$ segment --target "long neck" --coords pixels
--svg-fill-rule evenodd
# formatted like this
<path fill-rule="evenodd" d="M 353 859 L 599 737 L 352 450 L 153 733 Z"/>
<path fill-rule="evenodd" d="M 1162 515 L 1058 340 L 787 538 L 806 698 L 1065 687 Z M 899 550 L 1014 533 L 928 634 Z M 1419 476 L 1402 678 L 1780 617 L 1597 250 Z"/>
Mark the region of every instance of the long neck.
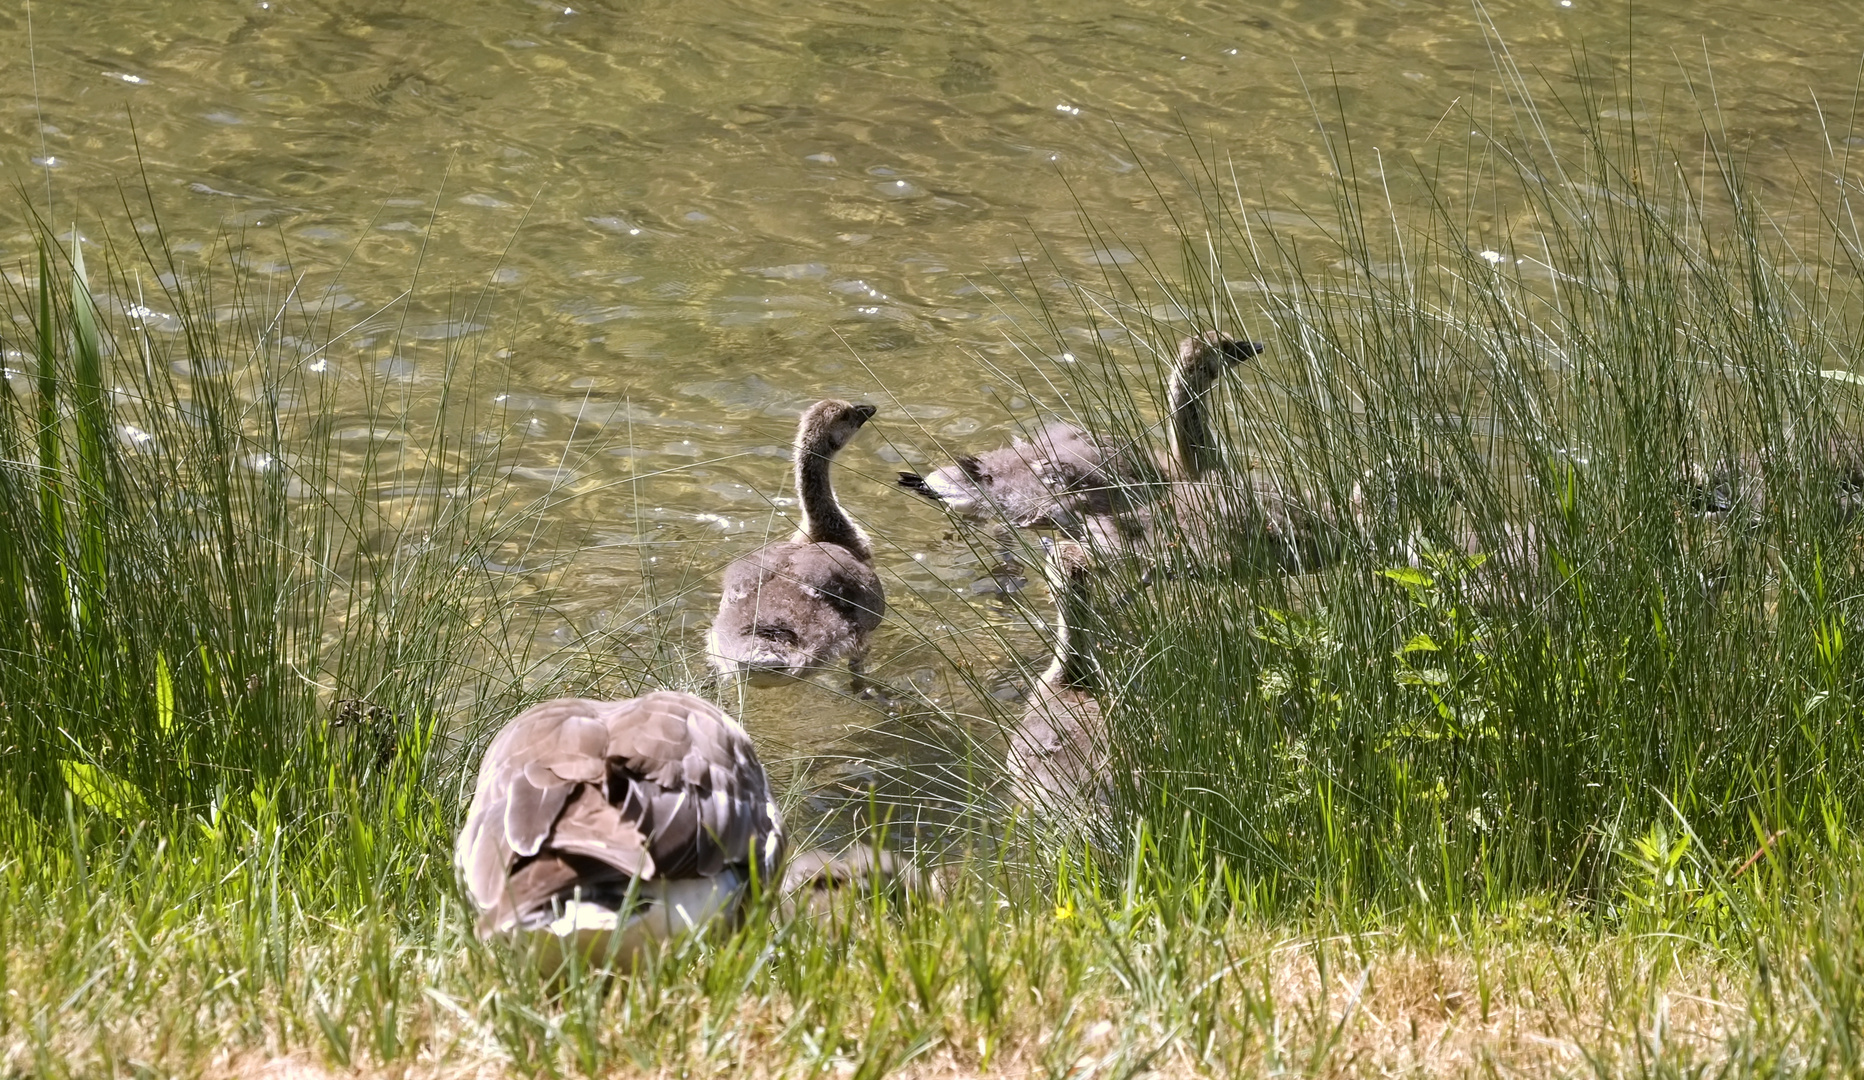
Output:
<path fill-rule="evenodd" d="M 1173 372 L 1169 386 L 1169 406 L 1171 410 L 1169 433 L 1173 461 L 1187 478 L 1197 478 L 1218 465 L 1218 453 L 1210 434 L 1203 400 L 1215 381 L 1207 375 L 1179 368 Z"/>
<path fill-rule="evenodd" d="M 796 464 L 797 486 L 802 509 L 802 521 L 796 538 L 803 542 L 836 544 L 848 549 L 864 561 L 872 560 L 871 546 L 865 534 L 848 516 L 835 497 L 830 480 L 831 454 L 818 446 L 803 445 L 798 448 Z"/>
<path fill-rule="evenodd" d="M 1091 632 L 1088 628 L 1092 617 L 1091 609 L 1083 584 L 1077 581 L 1068 581 L 1055 591 L 1054 597 L 1058 613 L 1055 634 L 1056 656 L 1042 678 L 1045 683 L 1060 688 L 1093 690 L 1098 684 L 1098 669 L 1093 657 Z"/>

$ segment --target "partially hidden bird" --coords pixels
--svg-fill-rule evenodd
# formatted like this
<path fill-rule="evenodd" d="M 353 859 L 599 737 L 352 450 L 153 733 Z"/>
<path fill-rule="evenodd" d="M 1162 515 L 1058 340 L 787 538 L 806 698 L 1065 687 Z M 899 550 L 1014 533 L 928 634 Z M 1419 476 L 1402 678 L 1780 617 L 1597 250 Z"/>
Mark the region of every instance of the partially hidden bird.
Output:
<path fill-rule="evenodd" d="M 961 519 L 994 522 L 1021 528 L 1051 528 L 1070 533 L 1092 518 L 1125 513 L 1159 493 L 1158 475 L 1189 480 L 1215 466 L 1217 449 L 1210 437 L 1204 400 L 1224 371 L 1261 353 L 1263 346 L 1212 331 L 1182 339 L 1173 362 L 1167 388 L 1169 452 L 1155 458 L 1120 446 L 1066 422 L 1050 422 L 1026 439 L 1019 436 L 1008 446 L 955 458 L 953 463 L 924 474 L 900 472 L 899 485 L 933 500 Z"/>
<path fill-rule="evenodd" d="M 717 922 L 734 923 L 755 881 L 775 884 L 784 853 L 783 823 L 765 771 L 744 728 L 710 702 L 691 694 L 662 690 L 615 702 L 566 697 L 537 705 L 509 721 L 490 744 L 481 762 L 474 796 L 456 845 L 455 862 L 477 917 L 478 935 L 534 943 L 550 968 L 563 964 L 574 950 L 588 960 L 626 967 L 648 946 Z"/>

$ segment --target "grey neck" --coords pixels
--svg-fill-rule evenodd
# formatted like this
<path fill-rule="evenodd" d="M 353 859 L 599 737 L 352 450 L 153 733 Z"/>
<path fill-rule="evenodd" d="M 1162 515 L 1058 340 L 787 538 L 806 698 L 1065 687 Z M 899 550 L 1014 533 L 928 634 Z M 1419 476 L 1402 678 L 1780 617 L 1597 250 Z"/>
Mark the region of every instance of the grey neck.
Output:
<path fill-rule="evenodd" d="M 1216 468 L 1219 463 L 1218 451 L 1210 434 L 1203 399 L 1212 388 L 1215 380 L 1206 374 L 1185 371 L 1181 368 L 1174 371 L 1170 381 L 1168 398 L 1171 415 L 1169 434 L 1173 459 L 1188 478 L 1196 478 Z"/>
<path fill-rule="evenodd" d="M 1058 613 L 1055 631 L 1055 657 L 1042 679 L 1045 683 L 1060 688 L 1092 691 L 1098 686 L 1098 667 L 1094 659 L 1089 621 L 1092 617 L 1091 606 L 1085 594 L 1085 583 L 1070 580 L 1056 590 L 1054 597 Z"/>
<path fill-rule="evenodd" d="M 835 497 L 830 480 L 831 455 L 818 447 L 799 447 L 796 465 L 797 488 L 802 509 L 802 521 L 796 539 L 802 542 L 836 544 L 849 550 L 864 561 L 871 561 L 871 546 L 865 534 L 848 516 Z"/>

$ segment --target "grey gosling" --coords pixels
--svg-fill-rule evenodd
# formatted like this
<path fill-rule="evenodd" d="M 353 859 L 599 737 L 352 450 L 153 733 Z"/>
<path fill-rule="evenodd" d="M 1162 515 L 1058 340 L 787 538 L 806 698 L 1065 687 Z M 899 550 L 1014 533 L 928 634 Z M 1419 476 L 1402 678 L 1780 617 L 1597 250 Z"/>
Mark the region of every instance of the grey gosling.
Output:
<path fill-rule="evenodd" d="M 1030 439 L 1015 437 L 1010 446 L 974 455 L 960 455 L 953 463 L 925 475 L 901 471 L 898 484 L 935 501 L 957 517 L 974 521 L 992 521 L 1018 528 L 1073 529 L 1085 515 L 1113 512 L 1123 506 L 1126 489 L 1143 481 L 1127 457 L 1076 426 L 1059 422 L 1046 425 Z"/>
<path fill-rule="evenodd" d="M 785 849 L 782 825 L 766 773 L 745 730 L 713 704 L 688 693 L 658 691 L 618 702 L 567 698 L 541 704 L 512 719 L 488 746 L 479 771 L 474 798 L 457 842 L 454 859 L 478 918 L 478 935 L 531 942 L 548 971 L 556 970 L 574 950 L 593 963 L 611 958 L 624 969 L 644 947 L 714 922 L 734 922 L 752 881 L 773 882 Z"/>
<path fill-rule="evenodd" d="M 708 661 L 722 677 L 748 676 L 753 685 L 771 685 L 845 658 L 849 661 L 856 691 L 864 689 L 863 666 L 869 639 L 885 613 L 884 591 L 872 563 L 872 544 L 835 498 L 830 479 L 831 460 L 875 413 L 875 407 L 830 399 L 816 403 L 802 416 L 795 444 L 794 469 L 802 512 L 801 526 L 790 539 L 773 543 L 733 562 L 724 572 L 721 605 L 707 636 Z"/>
<path fill-rule="evenodd" d="M 995 521 L 1015 527 L 1075 530 L 1086 519 L 1125 512 L 1147 497 L 1147 477 L 1160 465 L 1169 474 L 1194 476 L 1215 464 L 1216 456 L 1201 401 L 1224 371 L 1262 352 L 1261 344 L 1236 340 L 1214 331 L 1182 340 L 1168 386 L 1171 450 L 1165 462 L 1148 464 L 1075 426 L 1059 422 L 1046 425 L 1031 439 L 1015 438 L 1010 446 L 974 455 L 966 455 L 926 475 L 902 471 L 898 483 L 939 503 L 956 516 L 976 521 Z"/>
<path fill-rule="evenodd" d="M 1054 659 L 1031 691 L 1021 721 L 1010 735 L 1006 771 L 1022 795 L 1051 809 L 1079 806 L 1083 800 L 1105 801 L 1106 793 L 1106 734 L 1097 694 L 1100 677 L 1093 653 L 1090 585 L 1091 561 L 1088 549 L 1080 543 L 1064 540 L 1050 544 L 1045 569 L 1057 611 Z"/>
<path fill-rule="evenodd" d="M 1353 535 L 1375 545 L 1389 540 L 1390 524 L 1410 496 L 1447 487 L 1434 473 L 1386 462 L 1367 470 L 1348 497 L 1343 513 L 1327 502 L 1311 502 L 1267 479 L 1223 474 L 1220 454 L 1211 436 L 1202 399 L 1229 366 L 1196 349 L 1199 339 L 1187 339 L 1181 348 L 1180 367 L 1172 386 L 1173 421 L 1170 454 L 1159 465 L 1170 478 L 1160 499 L 1127 512 L 1094 516 L 1087 521 L 1086 537 L 1106 556 L 1141 556 L 1173 572 L 1216 570 L 1302 574 L 1319 570 L 1343 558 Z"/>
<path fill-rule="evenodd" d="M 1261 343 L 1239 341 L 1215 331 L 1183 339 L 1167 386 L 1170 413 L 1168 453 L 1157 465 L 1172 479 L 1193 481 L 1221 467 L 1220 451 L 1211 435 L 1204 400 L 1226 372 L 1265 350 Z"/>

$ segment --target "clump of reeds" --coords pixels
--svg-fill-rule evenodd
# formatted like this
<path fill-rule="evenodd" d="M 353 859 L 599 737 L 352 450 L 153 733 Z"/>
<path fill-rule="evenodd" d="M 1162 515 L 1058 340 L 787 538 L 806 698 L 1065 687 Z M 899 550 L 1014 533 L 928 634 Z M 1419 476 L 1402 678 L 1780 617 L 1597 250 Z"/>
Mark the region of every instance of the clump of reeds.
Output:
<path fill-rule="evenodd" d="M 1732 159 L 1713 151 L 1691 169 L 1650 131 L 1534 127 L 1548 110 L 1526 112 L 1520 136 L 1493 135 L 1468 172 L 1504 178 L 1487 185 L 1386 160 L 1376 184 L 1359 175 L 1347 140 L 1329 143 L 1341 183 L 1336 218 L 1300 236 L 1255 217 L 1241 178 L 1204 159 L 1190 170 L 1208 197 L 1181 244 L 1182 270 L 1148 259 L 1075 286 L 1081 310 L 1039 309 L 1046 327 L 1086 326 L 1030 349 L 1100 356 L 1062 369 L 1082 410 L 1111 440 L 1158 446 L 1157 407 L 1129 372 L 1167 357 L 1178 335 L 1214 326 L 1270 346 L 1222 399 L 1231 480 L 1308 508 L 1340 541 L 1332 565 L 1298 576 L 1251 556 L 1246 515 L 1182 523 L 1227 535 L 1234 550 L 1190 568 L 1154 556 L 1110 561 L 1102 661 L 1118 798 L 1102 827 L 1187 815 L 1253 904 L 1275 912 L 1318 902 L 1453 908 L 1549 891 L 1619 910 L 1618 880 L 1652 844 L 1699 869 L 1707 912 L 1734 869 L 1779 835 L 1803 851 L 1844 846 L 1834 824 L 1861 795 L 1856 725 L 1861 659 L 1845 642 L 1860 583 L 1853 318 L 1858 245 L 1846 206 L 1817 205 L 1802 233 L 1774 232 Z M 1596 117 L 1604 104 L 1583 99 L 1566 115 Z"/>
<path fill-rule="evenodd" d="M 0 728 L 1 830 L 26 860 L 75 858 L 124 829 L 149 829 L 178 843 L 196 827 L 239 830 L 278 820 L 306 826 L 281 833 L 306 884 L 354 852 L 330 832 L 341 821 L 438 882 L 450 875 L 430 853 L 451 828 L 466 753 L 482 732 L 457 716 L 470 701 L 494 718 L 549 682 L 491 557 L 540 537 L 514 528 L 536 511 L 503 478 L 512 447 L 473 437 L 466 372 L 452 389 L 461 399 L 416 413 L 376 380 L 371 356 L 337 350 L 327 314 L 294 294 L 272 299 L 245 290 L 255 282 L 212 266 L 180 267 L 158 249 L 147 263 L 123 262 L 111 247 L 58 246 L 48 235 L 14 284 L 8 355 L 24 359 L 0 385 Z M 367 434 L 340 444 L 329 436 L 339 422 Z"/>

